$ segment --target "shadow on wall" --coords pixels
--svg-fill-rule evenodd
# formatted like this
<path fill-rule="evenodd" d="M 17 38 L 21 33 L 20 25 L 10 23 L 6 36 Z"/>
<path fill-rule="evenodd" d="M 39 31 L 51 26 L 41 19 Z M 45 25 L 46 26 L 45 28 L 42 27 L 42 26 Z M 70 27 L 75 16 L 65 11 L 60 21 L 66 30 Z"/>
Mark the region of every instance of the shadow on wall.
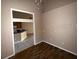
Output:
<path fill-rule="evenodd" d="M 43 13 L 53 9 L 61 7 L 69 4 L 77 1 L 78 0 L 44 0 L 42 4 L 42 11 Z"/>

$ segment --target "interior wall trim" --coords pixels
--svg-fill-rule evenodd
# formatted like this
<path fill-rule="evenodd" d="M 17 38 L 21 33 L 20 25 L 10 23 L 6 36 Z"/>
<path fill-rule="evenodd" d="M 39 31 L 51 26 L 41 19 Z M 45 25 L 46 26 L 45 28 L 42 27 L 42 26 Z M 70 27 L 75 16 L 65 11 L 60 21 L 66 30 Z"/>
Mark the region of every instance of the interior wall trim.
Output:
<path fill-rule="evenodd" d="M 56 47 L 65 51 L 77 56 L 77 54 L 73 52 L 63 48 L 51 43 L 46 41 L 42 41 L 44 42 Z"/>
<path fill-rule="evenodd" d="M 5 59 L 7 59 L 15 55 L 14 53 L 4 58 Z M 44 41 L 39 41 L 41 42 L 37 42 L 33 45 L 36 45 Z M 28 48 L 29 48 L 29 47 L 28 46 Z"/>
<path fill-rule="evenodd" d="M 36 45 L 42 42 L 44 41 L 38 41 L 40 42 L 36 42 Z"/>
<path fill-rule="evenodd" d="M 5 59 L 7 59 L 15 55 L 14 53 L 4 58 Z"/>
<path fill-rule="evenodd" d="M 42 42 L 44 42 L 48 44 L 56 47 L 65 51 L 70 53 L 74 55 L 78 55 L 77 54 L 66 49 L 60 47 L 56 45 L 49 42 L 43 40 L 43 41 L 36 42 L 35 46 L 36 45 Z M 12 55 L 6 57 L 3 59 L 7 59 L 13 56 L 14 55 L 16 54 L 12 54 Z"/>

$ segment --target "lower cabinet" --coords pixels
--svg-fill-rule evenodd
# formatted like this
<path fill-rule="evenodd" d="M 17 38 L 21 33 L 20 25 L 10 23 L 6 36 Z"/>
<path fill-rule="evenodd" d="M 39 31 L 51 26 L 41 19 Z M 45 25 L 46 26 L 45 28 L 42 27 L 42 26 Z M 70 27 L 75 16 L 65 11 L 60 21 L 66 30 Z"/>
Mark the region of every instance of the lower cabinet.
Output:
<path fill-rule="evenodd" d="M 26 49 L 34 45 L 33 37 L 30 38 L 21 42 L 15 44 L 15 53 L 18 53 L 24 50 L 25 49 Z"/>

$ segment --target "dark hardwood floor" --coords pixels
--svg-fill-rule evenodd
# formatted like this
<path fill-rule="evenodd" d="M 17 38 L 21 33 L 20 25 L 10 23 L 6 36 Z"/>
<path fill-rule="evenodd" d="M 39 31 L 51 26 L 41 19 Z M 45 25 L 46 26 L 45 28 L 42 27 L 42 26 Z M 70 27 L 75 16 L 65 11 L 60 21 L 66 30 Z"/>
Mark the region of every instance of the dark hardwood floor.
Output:
<path fill-rule="evenodd" d="M 8 59 L 77 59 L 77 56 L 74 55 L 60 49 L 55 47 L 43 42 L 40 43 L 35 46 L 33 46 L 21 52 L 10 58 Z"/>

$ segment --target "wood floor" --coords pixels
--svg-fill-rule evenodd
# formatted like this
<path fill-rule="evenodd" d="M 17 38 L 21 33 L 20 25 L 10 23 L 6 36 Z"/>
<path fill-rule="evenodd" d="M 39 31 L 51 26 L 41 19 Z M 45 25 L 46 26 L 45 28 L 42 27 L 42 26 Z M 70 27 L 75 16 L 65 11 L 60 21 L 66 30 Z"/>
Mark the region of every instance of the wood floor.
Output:
<path fill-rule="evenodd" d="M 33 46 L 21 52 L 10 58 L 8 59 L 77 59 L 77 56 L 71 54 L 62 50 L 48 44 L 43 42 L 40 43 L 35 46 Z"/>

